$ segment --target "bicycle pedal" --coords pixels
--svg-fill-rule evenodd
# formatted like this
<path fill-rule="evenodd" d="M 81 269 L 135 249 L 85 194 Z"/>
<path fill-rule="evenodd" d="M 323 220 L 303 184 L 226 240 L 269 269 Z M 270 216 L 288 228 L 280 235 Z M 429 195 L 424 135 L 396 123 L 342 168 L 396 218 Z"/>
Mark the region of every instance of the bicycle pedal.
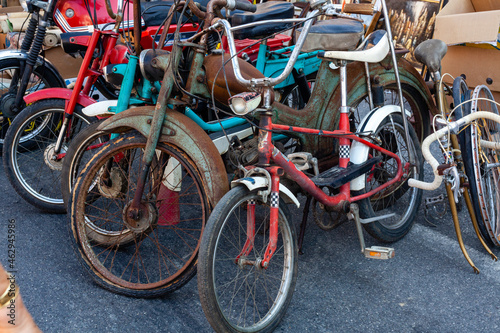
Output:
<path fill-rule="evenodd" d="M 346 168 L 341 168 L 337 166 L 325 171 L 319 175 L 312 178 L 311 179 L 317 187 L 328 186 L 333 188 L 337 188 L 358 177 L 370 171 L 373 166 L 381 162 L 383 156 L 377 156 L 370 159 L 360 164 L 351 164 Z"/>
<path fill-rule="evenodd" d="M 307 170 L 313 166 L 308 162 L 312 159 L 312 155 L 311 153 L 303 152 L 298 152 L 296 153 L 291 153 L 287 155 L 287 157 L 297 168 L 297 169 L 302 171 Z"/>
<path fill-rule="evenodd" d="M 425 207 L 429 207 L 438 203 L 440 203 L 444 201 L 445 200 L 445 196 L 442 194 L 439 195 L 434 197 L 431 197 L 425 198 Z"/>
<path fill-rule="evenodd" d="M 394 248 L 375 246 L 371 246 L 373 247 L 368 247 L 364 249 L 364 254 L 366 258 L 377 259 L 385 260 L 389 259 L 394 258 L 395 255 Z"/>

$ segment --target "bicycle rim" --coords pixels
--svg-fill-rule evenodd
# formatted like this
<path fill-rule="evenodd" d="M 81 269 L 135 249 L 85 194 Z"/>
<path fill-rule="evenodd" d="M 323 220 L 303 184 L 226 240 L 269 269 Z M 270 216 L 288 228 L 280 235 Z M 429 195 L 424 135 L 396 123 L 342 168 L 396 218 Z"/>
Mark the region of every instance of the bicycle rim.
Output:
<path fill-rule="evenodd" d="M 233 204 L 218 233 L 212 261 L 213 285 L 217 304 L 225 320 L 233 329 L 243 332 L 257 332 L 275 325 L 283 315 L 286 308 L 294 281 L 294 262 L 295 258 L 293 237 L 289 225 L 284 219 L 280 217 L 277 249 L 266 269 L 251 265 L 237 265 L 235 260 L 242 250 L 246 240 L 246 227 L 247 203 L 256 202 L 255 236 L 252 251 L 244 258 L 250 262 L 259 262 L 263 259 L 268 240 L 269 206 L 263 204 L 254 193 Z"/>
<path fill-rule="evenodd" d="M 193 276 L 200 242 L 208 210 L 206 197 L 199 175 L 193 162 L 183 153 L 176 148 L 166 144 L 159 144 L 156 150 L 157 154 L 148 174 L 141 202 L 142 213 L 139 219 L 132 223 L 127 210 L 137 189 L 137 182 L 142 166 L 142 158 L 146 140 L 140 136 L 128 135 L 108 144 L 91 159 L 75 185 L 74 202 L 72 206 L 72 223 L 74 235 L 90 272 L 99 284 L 116 292 L 134 296 L 154 296 L 177 289 L 185 283 Z M 106 182 L 103 175 L 107 172 L 109 177 Z"/>
<path fill-rule="evenodd" d="M 474 178 L 478 191 L 478 200 L 480 209 L 480 213 L 489 235 L 496 246 L 500 245 L 500 196 L 499 192 L 500 180 L 500 168 L 498 165 L 500 159 L 495 150 L 489 149 L 483 149 L 480 144 L 480 140 L 500 142 L 500 125 L 495 122 L 482 119 L 475 122 L 471 127 L 472 159 Z M 479 111 L 488 111 L 498 114 L 496 103 L 480 99 L 484 98 L 493 100 L 493 97 L 489 89 L 485 85 L 476 87 L 472 95 L 471 113 Z M 498 167 L 488 167 L 489 164 L 496 164 Z"/>

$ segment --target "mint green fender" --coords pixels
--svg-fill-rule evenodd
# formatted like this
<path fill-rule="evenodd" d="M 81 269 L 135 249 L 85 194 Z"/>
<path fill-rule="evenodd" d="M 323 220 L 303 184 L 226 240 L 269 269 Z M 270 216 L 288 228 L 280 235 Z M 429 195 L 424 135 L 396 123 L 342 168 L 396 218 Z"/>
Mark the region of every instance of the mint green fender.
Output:
<path fill-rule="evenodd" d="M 225 167 L 222 159 L 217 149 L 207 134 L 193 121 L 186 116 L 173 110 L 167 110 L 166 117 L 160 138 L 160 142 L 170 144 L 175 146 L 184 152 L 196 165 L 202 179 L 210 204 L 214 207 L 221 198 L 229 189 L 229 183 Z M 137 131 L 148 138 L 155 106 L 144 106 L 126 110 L 109 118 L 98 127 L 98 130 L 115 133 L 127 132 L 132 129 Z"/>

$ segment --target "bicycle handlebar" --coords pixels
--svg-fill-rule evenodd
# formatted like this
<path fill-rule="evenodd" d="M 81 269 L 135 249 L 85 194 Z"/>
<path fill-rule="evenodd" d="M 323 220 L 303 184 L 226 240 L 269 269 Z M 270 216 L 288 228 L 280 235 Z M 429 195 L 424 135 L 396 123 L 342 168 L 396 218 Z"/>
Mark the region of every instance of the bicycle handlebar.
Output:
<path fill-rule="evenodd" d="M 479 119 L 486 119 L 500 123 L 500 115 L 485 111 L 480 111 L 468 115 L 454 122 L 449 123 L 447 127 L 443 128 L 428 136 L 424 141 L 422 145 L 422 153 L 427 162 L 431 165 L 434 175 L 434 180 L 431 182 L 425 182 L 417 180 L 413 178 L 408 180 L 408 184 L 410 187 L 414 187 L 425 190 L 435 190 L 440 186 L 443 176 L 439 175 L 438 167 L 440 164 L 431 153 L 429 148 L 432 143 L 447 134 L 449 130 L 455 132 L 460 128 L 467 124 L 469 124 L 473 121 Z M 498 150 L 500 150 L 500 142 L 485 141 L 481 140 L 481 145 L 487 148 Z"/>

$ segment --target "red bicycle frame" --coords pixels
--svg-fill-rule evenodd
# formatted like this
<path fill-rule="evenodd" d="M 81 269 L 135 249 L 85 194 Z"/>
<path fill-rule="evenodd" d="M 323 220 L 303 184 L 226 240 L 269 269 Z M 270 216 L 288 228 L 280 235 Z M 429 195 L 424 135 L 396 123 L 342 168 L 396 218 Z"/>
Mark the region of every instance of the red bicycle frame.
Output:
<path fill-rule="evenodd" d="M 361 138 L 349 131 L 349 119 L 347 113 L 342 113 L 339 122 L 339 130 L 329 131 L 275 124 L 272 123 L 272 116 L 266 112 L 260 112 L 260 126 L 258 150 L 259 154 L 259 165 L 270 165 L 272 161 L 276 166 L 265 167 L 271 177 L 269 242 L 260 266 L 266 268 L 276 249 L 278 232 L 279 202 L 279 187 L 280 177 L 285 173 L 303 189 L 321 203 L 337 210 L 345 210 L 349 204 L 366 198 L 392 185 L 400 180 L 403 174 L 403 168 L 400 158 L 394 153 Z M 395 177 L 389 181 L 361 195 L 351 197 L 349 181 L 340 187 L 340 193 L 331 196 L 322 191 L 312 180 L 301 171 L 284 155 L 272 144 L 272 130 L 279 131 L 292 131 L 296 133 L 310 134 L 338 138 L 340 145 L 350 146 L 351 141 L 357 141 L 396 160 L 397 164 L 397 172 Z M 254 204 L 249 203 L 247 218 L 247 240 L 242 251 L 236 260 L 250 252 L 254 242 L 255 219 Z M 342 169 L 347 167 L 349 160 L 348 153 L 345 157 L 340 156 L 339 165 Z"/>

